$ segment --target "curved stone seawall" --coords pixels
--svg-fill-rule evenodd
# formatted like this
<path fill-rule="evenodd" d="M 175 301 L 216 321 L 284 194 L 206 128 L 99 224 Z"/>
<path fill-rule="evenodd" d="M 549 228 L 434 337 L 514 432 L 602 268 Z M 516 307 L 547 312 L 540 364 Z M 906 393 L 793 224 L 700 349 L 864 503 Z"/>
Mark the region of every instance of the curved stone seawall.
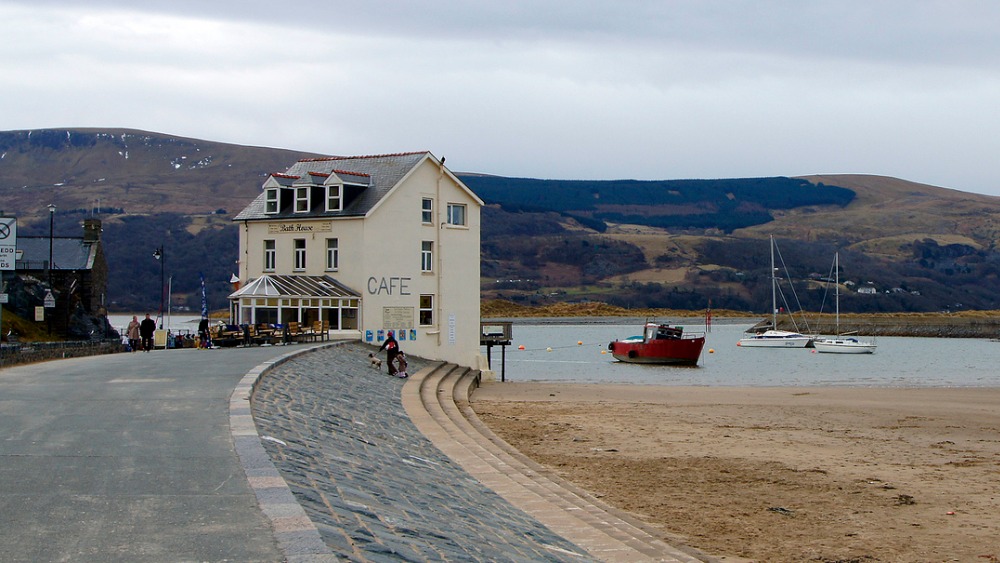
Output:
<path fill-rule="evenodd" d="M 264 448 L 333 555 L 329 560 L 380 561 L 593 561 L 585 551 L 554 533 L 480 483 L 439 450 L 414 426 L 401 403 L 401 391 L 405 382 L 371 367 L 367 354 L 376 348 L 356 343 L 343 343 L 296 357 L 271 369 L 258 382 L 251 408 Z M 410 373 L 435 365 L 431 362 L 411 358 Z"/>

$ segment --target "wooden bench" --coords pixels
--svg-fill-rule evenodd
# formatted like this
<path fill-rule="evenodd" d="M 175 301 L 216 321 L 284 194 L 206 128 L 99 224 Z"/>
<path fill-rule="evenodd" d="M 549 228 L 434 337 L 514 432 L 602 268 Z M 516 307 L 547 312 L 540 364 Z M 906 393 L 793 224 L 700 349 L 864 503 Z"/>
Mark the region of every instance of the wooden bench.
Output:
<path fill-rule="evenodd" d="M 312 328 L 312 332 L 314 335 L 314 339 L 318 339 L 322 341 L 329 340 L 330 337 L 329 332 L 329 321 L 314 321 Z"/>
<path fill-rule="evenodd" d="M 309 340 L 315 340 L 316 335 L 311 328 L 303 328 L 299 322 L 291 321 L 287 325 L 287 329 L 286 334 L 289 339 L 297 342 Z"/>
<path fill-rule="evenodd" d="M 231 347 L 239 345 L 243 339 L 243 333 L 241 328 L 236 325 L 218 325 L 209 329 L 213 346 L 226 347 Z"/>
<path fill-rule="evenodd" d="M 281 334 L 276 334 L 276 330 L 270 325 L 266 323 L 259 323 L 254 330 L 255 334 L 254 341 L 263 344 L 275 344 L 280 342 Z"/>
<path fill-rule="evenodd" d="M 257 345 L 270 344 L 272 340 L 274 331 L 265 325 L 260 325 L 266 328 L 262 329 L 254 325 L 249 325 L 245 327 L 243 345 Z"/>

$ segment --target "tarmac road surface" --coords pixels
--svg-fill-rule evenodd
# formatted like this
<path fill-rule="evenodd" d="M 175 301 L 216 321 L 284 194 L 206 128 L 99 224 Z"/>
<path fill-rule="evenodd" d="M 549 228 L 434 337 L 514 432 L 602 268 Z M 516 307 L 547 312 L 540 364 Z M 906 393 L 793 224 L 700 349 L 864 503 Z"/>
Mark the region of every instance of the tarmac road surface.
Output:
<path fill-rule="evenodd" d="M 62 360 L 2 369 L 0 375 L 0 557 L 5 561 L 280 561 L 284 557 L 250 487 L 234 449 L 229 427 L 229 398 L 240 379 L 255 366 L 290 351 L 283 346 L 208 350 L 161 350 Z"/>

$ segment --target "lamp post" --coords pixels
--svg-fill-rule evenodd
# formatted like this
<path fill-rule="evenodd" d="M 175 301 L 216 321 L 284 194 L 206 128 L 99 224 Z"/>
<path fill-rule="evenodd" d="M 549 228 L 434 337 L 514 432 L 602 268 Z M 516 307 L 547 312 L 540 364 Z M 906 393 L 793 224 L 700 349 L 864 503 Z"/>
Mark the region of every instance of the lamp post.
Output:
<path fill-rule="evenodd" d="M 49 253 L 49 258 L 47 268 L 47 279 L 49 294 L 47 295 L 52 295 L 52 289 L 53 285 L 52 278 L 53 248 L 54 218 L 56 207 L 53 203 L 47 206 L 50 216 Z M 51 327 L 52 323 L 51 317 L 54 312 L 54 308 L 52 311 L 48 311 L 45 316 L 47 323 L 47 328 L 50 339 L 51 337 L 52 331 Z M 47 302 L 45 306 L 49 306 Z"/>
<path fill-rule="evenodd" d="M 164 290 L 164 269 L 165 257 L 164 248 L 162 245 L 154 251 L 153 256 L 160 264 L 160 280 L 161 296 L 159 314 L 159 319 L 160 323 L 159 328 L 163 329 Z"/>
<path fill-rule="evenodd" d="M 55 204 L 50 204 L 47 206 L 50 214 L 49 255 L 47 278 L 49 288 L 51 291 L 52 285 L 52 276 L 53 246 L 54 217 L 56 209 Z"/>

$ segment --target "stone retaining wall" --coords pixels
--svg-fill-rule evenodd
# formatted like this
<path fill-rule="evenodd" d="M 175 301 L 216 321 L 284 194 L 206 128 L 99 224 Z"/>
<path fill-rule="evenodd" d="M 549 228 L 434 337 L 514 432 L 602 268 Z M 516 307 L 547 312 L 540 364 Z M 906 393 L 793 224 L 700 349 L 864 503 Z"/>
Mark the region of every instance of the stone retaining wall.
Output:
<path fill-rule="evenodd" d="M 17 343 L 4 343 L 0 349 L 0 367 L 57 359 L 98 355 L 117 353 L 125 350 L 119 338 L 95 341 L 43 342 Z"/>

